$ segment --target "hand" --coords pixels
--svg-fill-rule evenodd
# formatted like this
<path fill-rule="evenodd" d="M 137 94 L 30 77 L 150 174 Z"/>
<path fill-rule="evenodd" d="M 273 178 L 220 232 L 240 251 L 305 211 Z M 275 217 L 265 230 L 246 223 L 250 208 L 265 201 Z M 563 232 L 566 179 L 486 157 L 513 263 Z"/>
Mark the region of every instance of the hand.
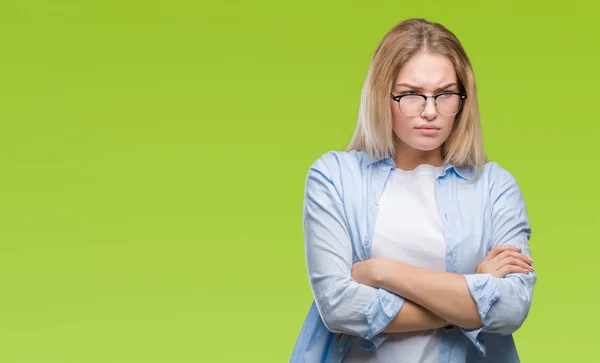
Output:
<path fill-rule="evenodd" d="M 493 277 L 502 278 L 511 273 L 527 273 L 535 271 L 531 264 L 533 260 L 521 253 L 521 249 L 517 247 L 503 245 L 505 246 L 498 246 L 493 248 L 487 253 L 486 257 L 477 267 L 476 273 L 481 274 L 490 273 Z"/>
<path fill-rule="evenodd" d="M 381 286 L 378 285 L 382 282 L 383 271 L 386 269 L 385 265 L 388 260 L 384 258 L 372 258 L 364 261 L 358 262 L 353 265 L 351 271 L 351 275 L 354 280 L 359 283 L 365 285 L 377 288 Z"/>

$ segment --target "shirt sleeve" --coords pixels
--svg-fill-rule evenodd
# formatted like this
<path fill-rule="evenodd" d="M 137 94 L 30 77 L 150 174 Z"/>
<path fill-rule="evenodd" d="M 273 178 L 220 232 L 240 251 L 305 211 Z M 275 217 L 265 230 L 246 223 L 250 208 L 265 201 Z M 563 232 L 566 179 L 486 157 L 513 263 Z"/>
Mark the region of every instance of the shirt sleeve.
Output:
<path fill-rule="evenodd" d="M 361 337 L 367 340 L 360 343 L 363 349 L 376 349 L 388 335 L 381 332 L 398 313 L 405 299 L 386 290 L 375 288 L 360 284 L 352 279 L 351 272 L 353 261 L 353 250 L 342 196 L 339 186 L 340 170 L 336 160 L 329 154 L 325 154 L 314 163 L 309 170 L 306 181 L 303 211 L 303 224 L 307 270 L 311 289 L 320 315 L 325 325 L 331 332 L 348 334 Z"/>
<path fill-rule="evenodd" d="M 469 290 L 477 306 L 483 326 L 478 329 L 462 329 L 463 333 L 469 338 L 478 349 L 481 355 L 485 355 L 485 349 L 481 340 L 481 332 L 496 333 L 506 335 L 514 333 L 524 322 L 530 309 L 534 287 L 537 277 L 535 272 L 510 274 L 502 278 L 496 278 L 489 274 L 469 274 L 465 275 Z M 492 247 L 503 245 L 513 245 L 521 248 L 521 252 L 531 258 L 529 243 L 531 230 L 522 193 L 515 179 L 508 171 L 497 166 L 493 175 L 492 185 L 490 194 L 492 203 Z"/>

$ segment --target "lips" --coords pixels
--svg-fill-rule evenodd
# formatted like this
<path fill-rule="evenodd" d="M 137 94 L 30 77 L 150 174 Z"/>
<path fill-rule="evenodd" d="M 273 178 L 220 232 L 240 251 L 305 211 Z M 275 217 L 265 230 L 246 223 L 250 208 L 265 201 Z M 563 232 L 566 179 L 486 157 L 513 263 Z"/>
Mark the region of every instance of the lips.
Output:
<path fill-rule="evenodd" d="M 434 125 L 425 125 L 417 127 L 417 129 L 428 130 L 439 130 L 439 127 L 438 127 Z"/>

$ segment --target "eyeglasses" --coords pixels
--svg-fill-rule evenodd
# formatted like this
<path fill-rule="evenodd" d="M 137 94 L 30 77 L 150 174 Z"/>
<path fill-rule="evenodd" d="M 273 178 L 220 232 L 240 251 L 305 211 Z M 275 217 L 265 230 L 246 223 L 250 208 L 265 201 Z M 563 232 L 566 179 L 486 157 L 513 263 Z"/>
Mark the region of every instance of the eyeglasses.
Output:
<path fill-rule="evenodd" d="M 467 98 L 467 94 L 456 92 L 445 92 L 431 96 L 427 96 L 422 94 L 412 93 L 404 94 L 396 96 L 390 93 L 390 97 L 399 104 L 399 108 L 401 113 L 406 116 L 415 116 L 419 115 L 424 111 L 426 104 L 428 98 L 433 98 L 436 110 L 439 114 L 447 116 L 455 115 L 459 112 L 464 100 Z"/>

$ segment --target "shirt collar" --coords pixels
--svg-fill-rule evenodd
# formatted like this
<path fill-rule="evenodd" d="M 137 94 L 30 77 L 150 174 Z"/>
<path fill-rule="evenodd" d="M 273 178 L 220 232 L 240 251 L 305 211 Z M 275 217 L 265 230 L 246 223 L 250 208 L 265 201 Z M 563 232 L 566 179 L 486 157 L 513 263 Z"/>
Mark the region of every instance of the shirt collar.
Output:
<path fill-rule="evenodd" d="M 462 178 L 466 180 L 470 180 L 474 174 L 474 172 L 473 168 L 465 167 L 458 167 L 450 163 L 449 163 L 445 165 L 445 169 L 444 170 L 445 172 L 450 169 L 453 169 L 456 174 Z"/>
<path fill-rule="evenodd" d="M 452 170 L 460 177 L 466 180 L 470 180 L 474 173 L 473 168 L 467 167 L 460 167 L 456 166 L 451 163 L 446 163 L 444 166 L 444 171 L 442 176 L 446 174 L 448 170 Z M 381 163 L 391 166 L 395 168 L 396 167 L 395 163 L 391 157 L 372 158 L 368 153 L 364 153 L 365 161 L 367 166 L 372 166 Z"/>

